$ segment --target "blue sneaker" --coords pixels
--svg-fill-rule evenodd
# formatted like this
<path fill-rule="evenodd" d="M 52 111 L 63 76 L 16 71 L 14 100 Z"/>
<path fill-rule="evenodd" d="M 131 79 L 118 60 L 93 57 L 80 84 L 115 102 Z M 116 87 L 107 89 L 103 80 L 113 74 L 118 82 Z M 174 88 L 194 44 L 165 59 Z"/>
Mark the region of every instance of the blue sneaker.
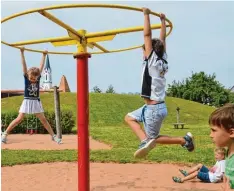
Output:
<path fill-rule="evenodd" d="M 184 138 L 186 142 L 183 146 L 185 148 L 190 152 L 194 151 L 195 147 L 194 144 L 194 140 L 193 136 L 189 131 L 184 137 Z"/>
<path fill-rule="evenodd" d="M 182 178 L 176 177 L 172 177 L 173 181 L 177 183 L 183 183 L 181 179 Z"/>
<path fill-rule="evenodd" d="M 188 176 L 188 175 L 187 171 L 180 169 L 179 168 L 180 173 L 184 175 L 182 176 L 186 176 L 184 177 Z"/>
<path fill-rule="evenodd" d="M 142 141 L 140 145 L 139 146 L 138 150 L 134 153 L 134 157 L 137 158 L 142 158 L 146 156 L 150 151 L 151 150 L 156 146 L 156 142 L 155 139 L 147 139 L 143 141 Z"/>

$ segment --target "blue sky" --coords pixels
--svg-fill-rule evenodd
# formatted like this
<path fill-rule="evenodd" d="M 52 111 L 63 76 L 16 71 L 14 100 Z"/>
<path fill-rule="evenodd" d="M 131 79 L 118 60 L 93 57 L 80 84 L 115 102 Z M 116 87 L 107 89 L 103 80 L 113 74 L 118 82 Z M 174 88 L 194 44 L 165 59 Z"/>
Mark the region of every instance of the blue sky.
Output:
<path fill-rule="evenodd" d="M 154 2 L 129 2 L 125 1 L 117 2 L 113 1 L 99 2 L 94 3 L 101 3 L 120 4 L 138 7 L 147 7 L 156 12 L 163 12 L 172 21 L 174 28 L 171 34 L 167 39 L 167 48 L 169 67 L 169 71 L 167 75 L 167 83 L 170 83 L 174 80 L 180 81 L 190 76 L 194 72 L 204 71 L 209 74 L 215 73 L 221 84 L 228 88 L 234 85 L 234 58 L 233 54 L 234 46 L 234 2 Z M 93 55 L 89 62 L 89 84 L 91 89 L 96 85 L 105 91 L 110 84 L 112 84 L 117 93 L 140 92 L 142 54 L 140 49 L 118 53 L 97 55 Z M 89 32 L 96 32 L 106 30 L 128 27 L 143 25 L 143 13 L 123 10 L 84 8 L 80 9 L 55 10 L 50 12 L 63 21 L 76 29 L 85 29 Z M 67 32 L 50 21 L 38 14 L 34 14 L 23 16 L 2 24 L 1 36 L 2 40 L 9 42 L 13 42 L 59 36 L 66 36 Z M 1 44 L 1 89 L 23 89 L 24 86 L 23 81 L 19 50 Z M 68 56 L 64 55 L 50 55 L 50 62 L 53 72 L 53 85 L 59 85 L 61 76 L 65 75 L 72 91 L 76 91 L 76 63 L 72 55 Z M 24 11 L 30 9 L 59 4 L 76 3 L 83 3 L 66 1 L 52 2 L 28 1 L 26 2 L 1 2 L 1 17 L 4 18 L 12 14 Z M 143 43 L 143 32 L 121 35 L 117 35 L 113 41 L 99 43 L 107 48 L 113 49 L 138 45 Z M 39 44 L 28 47 L 39 49 L 43 49 L 47 48 L 53 51 L 76 51 L 75 46 L 54 48 L 51 44 Z M 27 52 L 25 54 L 28 66 L 39 66 L 41 55 L 37 53 Z M 151 23 L 159 23 L 158 17 L 151 17 Z M 155 30 L 152 35 L 159 36 L 159 31 Z M 84 3 L 91 3 L 91 0 Z"/>

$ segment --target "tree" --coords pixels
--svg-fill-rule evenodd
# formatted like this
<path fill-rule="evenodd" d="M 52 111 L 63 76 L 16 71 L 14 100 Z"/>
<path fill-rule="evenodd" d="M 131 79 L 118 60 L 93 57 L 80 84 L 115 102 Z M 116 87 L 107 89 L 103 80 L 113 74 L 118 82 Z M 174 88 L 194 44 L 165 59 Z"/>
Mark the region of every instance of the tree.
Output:
<path fill-rule="evenodd" d="M 96 93 L 102 93 L 102 91 L 98 86 L 94 86 L 93 88 L 93 92 Z"/>
<path fill-rule="evenodd" d="M 106 89 L 106 93 L 110 93 L 114 94 L 115 92 L 114 87 L 111 85 L 109 85 L 107 91 Z"/>
<path fill-rule="evenodd" d="M 234 103 L 234 93 L 232 92 L 230 92 L 229 97 L 229 101 L 230 103 Z"/>
<path fill-rule="evenodd" d="M 230 94 L 216 79 L 216 74 L 208 75 L 203 72 L 198 72 L 200 73 L 192 73 L 191 77 L 185 79 L 184 81 L 180 82 L 173 81 L 171 86 L 169 83 L 168 94 L 169 96 L 182 98 L 185 99 L 195 101 L 200 103 L 218 106 L 220 106 L 228 102 L 229 102 Z"/>

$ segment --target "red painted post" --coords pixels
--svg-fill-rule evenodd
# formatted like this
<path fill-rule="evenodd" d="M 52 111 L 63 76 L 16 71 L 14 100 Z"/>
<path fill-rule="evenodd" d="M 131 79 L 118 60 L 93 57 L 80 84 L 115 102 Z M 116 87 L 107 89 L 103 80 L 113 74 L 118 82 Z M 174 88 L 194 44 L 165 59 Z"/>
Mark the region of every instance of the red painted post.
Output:
<path fill-rule="evenodd" d="M 77 133 L 78 139 L 78 191 L 89 191 L 90 189 L 90 183 L 89 176 L 90 178 L 89 171 L 90 173 L 89 166 L 89 128 L 88 130 L 89 124 L 89 95 L 88 74 L 88 60 L 91 56 L 87 53 L 82 53 L 84 54 L 78 54 L 73 57 L 77 59 L 77 105 L 78 103 L 77 110 L 77 121 L 78 129 Z"/>

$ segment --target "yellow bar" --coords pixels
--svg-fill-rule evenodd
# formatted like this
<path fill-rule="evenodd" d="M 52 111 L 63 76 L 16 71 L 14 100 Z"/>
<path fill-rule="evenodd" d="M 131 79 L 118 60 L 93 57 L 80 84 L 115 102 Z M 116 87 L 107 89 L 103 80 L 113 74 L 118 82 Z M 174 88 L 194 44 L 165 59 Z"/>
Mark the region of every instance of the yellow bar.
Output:
<path fill-rule="evenodd" d="M 112 4 L 61 4 L 63 5 L 48 6 L 48 7 L 33 9 L 29 10 L 19 13 L 17 13 L 5 18 L 1 21 L 2 23 L 11 19 L 17 17 L 28 14 L 36 12 L 43 10 L 52 10 L 56 9 L 71 8 L 77 8 L 75 7 L 82 8 L 88 8 L 86 7 L 95 8 L 111 8 L 120 9 L 131 10 L 135 11 L 142 12 L 142 8 L 139 8 L 122 5 Z M 151 11 L 151 14 L 159 17 L 160 15 L 157 13 Z M 168 19 L 165 20 L 169 21 Z"/>
<path fill-rule="evenodd" d="M 51 14 L 46 11 L 45 11 L 41 10 L 43 11 L 38 11 L 39 13 L 55 23 L 64 28 L 69 32 L 73 34 L 75 36 L 72 36 L 73 39 L 75 37 L 76 40 L 80 40 L 81 37 L 82 39 L 82 35 L 74 29 L 68 25 L 62 22 L 62 21 L 55 17 Z"/>
<path fill-rule="evenodd" d="M 27 45 L 36 44 L 43 43 L 52 42 L 50 43 L 56 42 L 60 42 L 69 40 L 73 40 L 69 37 L 58 37 L 54 38 L 48 38 L 44 39 L 36 40 L 22 41 L 10 44 L 10 46 L 20 46 Z"/>
<path fill-rule="evenodd" d="M 60 54 L 67 55 L 71 55 L 74 53 L 72 52 L 60 52 L 48 51 L 48 54 Z M 27 48 L 25 48 L 25 50 L 38 53 L 42 53 L 45 51 L 43 50 L 38 50 Z M 6 42 L 2 41 L 0 42 L 6 45 L 11 46 L 12 46 L 12 45 Z M 15 46 L 14 48 L 20 49 L 20 47 Z"/>
<path fill-rule="evenodd" d="M 142 8 L 138 8 L 126 6 L 119 5 L 97 4 L 70 4 L 68 5 L 64 5 L 54 6 L 36 9 L 30 10 L 20 13 L 18 13 L 8 17 L 1 20 L 1 23 L 5 22 L 13 18 L 31 13 L 38 12 L 42 14 L 46 14 L 47 16 L 43 15 L 46 17 L 59 25 L 67 30 L 68 32 L 73 38 L 69 37 L 49 38 L 45 39 L 28 41 L 20 42 L 14 44 L 10 44 L 3 41 L 0 41 L 4 44 L 10 46 L 15 46 L 15 48 L 21 48 L 16 46 L 31 44 L 35 44 L 49 42 L 53 43 L 56 42 L 58 43 L 64 41 L 65 44 L 66 42 L 65 41 L 71 41 L 75 39 L 78 39 L 77 43 L 81 41 L 81 48 L 77 47 L 80 49 L 78 50 L 83 49 L 84 53 L 87 49 L 87 46 L 91 47 L 93 43 L 88 43 L 87 37 L 88 38 L 102 38 L 109 35 L 114 35 L 122 33 L 142 31 L 144 26 L 140 27 L 133 27 L 125 29 L 119 29 L 107 31 L 90 33 L 88 34 L 83 33 L 83 35 L 61 21 L 52 15 L 45 11 L 49 10 L 65 8 L 71 8 L 78 7 L 82 8 L 86 7 L 90 7 L 94 8 L 95 7 L 124 9 L 129 10 L 142 12 Z M 108 53 L 113 52 L 118 52 L 123 51 L 130 50 L 141 47 L 141 45 L 136 47 L 132 47 L 123 49 L 113 50 L 109 50 L 109 51 L 105 49 L 101 46 L 95 43 L 97 46 L 95 47 L 100 47 L 102 51 L 107 51 Z M 171 27 L 167 33 L 167 37 L 170 34 L 173 28 L 171 21 L 166 18 L 167 23 L 166 27 Z M 74 53 L 68 52 L 48 52 L 51 54 L 72 54 Z M 151 25 L 152 30 L 153 29 L 157 29 L 162 28 L 160 24 L 156 25 Z M 44 51 L 29 49 L 24 49 L 26 50 L 34 52 L 42 52 Z M 158 17 L 160 16 L 158 13 L 152 12 L 150 14 Z M 90 54 L 100 54 L 105 52 L 94 52 Z"/>
<path fill-rule="evenodd" d="M 136 49 L 142 47 L 142 45 L 138 45 L 140 46 L 136 46 L 128 48 L 113 50 L 111 50 L 107 53 L 112 53 L 125 51 L 130 50 Z M 73 55 L 77 53 L 72 52 L 58 52 L 48 51 L 48 54 L 54 54 L 69 55 Z M 25 48 L 25 50 L 33 52 L 42 53 L 45 51 L 43 50 L 37 50 L 33 49 Z M 104 53 L 103 51 L 101 52 L 92 52 L 89 54 L 100 54 Z M 9 43 L 2 41 L 0 42 L 6 45 L 11 46 Z M 13 47 L 18 49 L 21 47 Z"/>
<path fill-rule="evenodd" d="M 140 26 L 136 27 L 132 27 L 123 29 L 119 29 L 107 31 L 98 32 L 90 33 L 85 34 L 85 37 L 89 39 L 86 40 L 89 42 L 93 42 L 94 40 L 100 41 L 101 39 L 105 39 L 102 41 L 108 40 L 106 39 L 111 40 L 115 37 L 111 35 L 114 35 L 122 33 L 134 32 L 138 31 L 142 31 L 144 27 L 143 26 Z M 74 40 L 70 37 L 57 37 L 55 38 L 50 38 L 38 40 L 23 41 L 10 44 L 12 46 L 19 46 L 26 45 L 43 43 L 50 42 L 52 42 Z M 157 29 L 161 28 L 161 24 L 153 24 L 155 25 L 151 25 L 151 29 Z M 168 28 L 171 25 L 167 25 Z M 77 31 L 75 32 L 79 33 L 79 35 L 81 34 Z"/>
<path fill-rule="evenodd" d="M 109 51 L 103 47 L 98 44 L 94 42 L 92 44 L 96 47 L 104 52 L 108 53 Z"/>
<path fill-rule="evenodd" d="M 76 41 L 80 41 L 81 38 L 79 36 L 77 39 L 77 35 L 72 33 L 73 32 L 67 31 L 70 38 L 71 37 L 73 39 L 78 40 Z"/>
<path fill-rule="evenodd" d="M 91 43 L 87 43 L 87 46 L 92 49 L 93 49 L 94 45 Z"/>
<path fill-rule="evenodd" d="M 141 45 L 139 46 L 135 46 L 127 48 L 119 49 L 115 50 L 111 50 L 106 53 L 112 53 L 126 51 L 135 49 L 140 48 L 143 46 Z M 93 53 L 89 53 L 92 54 L 101 54 L 104 52 L 91 52 Z"/>
<path fill-rule="evenodd" d="M 87 41 L 88 43 L 93 42 L 106 41 L 113 40 L 115 36 L 116 35 L 109 35 L 107 36 L 102 36 L 98 37 L 88 38 Z"/>
<path fill-rule="evenodd" d="M 76 40 L 69 40 L 67 41 L 53 42 L 52 41 L 53 46 L 57 47 L 58 46 L 66 46 L 71 45 L 75 45 L 79 42 Z"/>
<path fill-rule="evenodd" d="M 77 47 L 77 52 L 80 53 L 87 53 L 87 44 L 86 39 L 82 39 L 81 43 L 79 43 L 79 45 Z M 87 30 L 80 30 L 79 34 L 80 33 L 83 37 L 85 35 L 86 31 Z"/>
<path fill-rule="evenodd" d="M 88 38 L 93 37 L 97 37 L 109 35 L 114 35 L 124 33 L 135 32 L 139 31 L 143 31 L 144 27 L 145 26 L 136 26 L 138 27 L 133 27 L 122 29 L 120 29 L 105 31 L 100 32 L 88 33 L 84 36 Z M 161 28 L 161 24 L 153 24 L 155 25 L 151 25 L 151 29 L 157 29 Z M 165 25 L 168 27 L 171 25 Z"/>

